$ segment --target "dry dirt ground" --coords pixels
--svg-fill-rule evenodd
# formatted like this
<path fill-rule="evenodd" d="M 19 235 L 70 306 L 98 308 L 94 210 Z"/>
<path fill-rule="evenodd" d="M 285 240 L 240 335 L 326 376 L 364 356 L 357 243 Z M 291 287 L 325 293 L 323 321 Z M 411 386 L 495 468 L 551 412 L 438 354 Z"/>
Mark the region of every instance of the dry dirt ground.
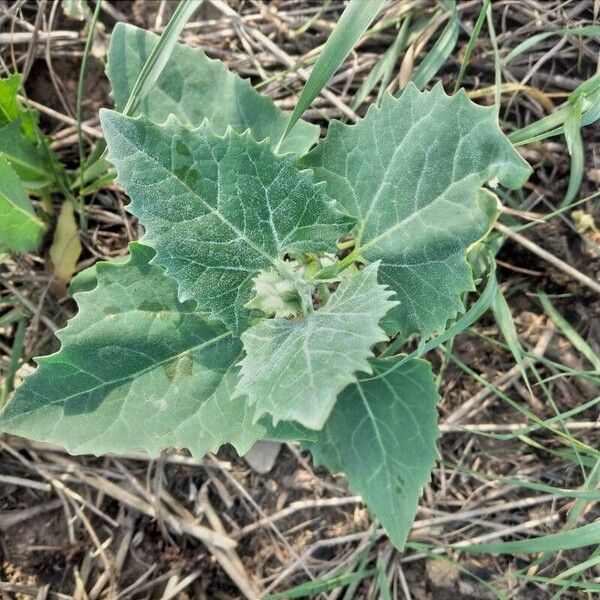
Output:
<path fill-rule="evenodd" d="M 260 476 L 229 447 L 199 462 L 172 452 L 154 461 L 142 456 L 73 457 L 56 448 L 6 436 L 0 439 L 0 598 L 242 598 L 253 590 L 280 591 L 302 582 L 381 567 L 393 598 L 496 598 L 489 586 L 514 599 L 550 598 L 557 589 L 517 576 L 536 556 L 468 555 L 449 544 L 549 534 L 560 530 L 572 500 L 522 487 L 509 478 L 576 490 L 583 476 L 563 440 L 544 430 L 513 439 L 481 435 L 511 433 L 525 417 L 441 352 L 431 353 L 436 370 L 444 369 L 440 390 L 441 458 L 425 490 L 408 549 L 396 552 L 342 478 L 330 476 L 292 445 L 283 447 L 272 471 Z M 297 63 L 324 43 L 343 7 L 341 1 L 229 0 L 242 19 L 235 19 L 208 2 L 183 34 L 185 41 L 226 62 L 232 70 L 253 80 L 283 108 L 292 109 L 302 82 L 293 70 L 286 73 L 285 56 Z M 79 68 L 85 40 L 85 24 L 65 17 L 59 1 L 0 1 L 1 68 L 24 73 L 26 94 L 40 110 L 41 124 L 67 168 L 76 168 L 78 157 L 73 117 Z M 517 241 L 508 240 L 498 255 L 499 280 L 510 307 L 522 345 L 535 354 L 567 365 L 575 371 L 590 367 L 541 307 L 537 292 L 552 294 L 554 305 L 597 353 L 600 347 L 600 296 Z M 503 81 L 522 85 L 522 91 L 502 94 L 501 121 L 507 132 L 545 115 L 599 68 L 597 37 L 555 36 L 534 46 L 502 71 Z M 502 338 L 492 314 L 454 341 L 453 357 L 543 419 L 598 396 L 598 388 L 580 378 L 556 378 L 546 384 L 555 408 L 540 391 L 531 397 L 509 351 L 493 342 Z M 33 368 L 32 357 L 57 349 L 52 329 L 63 325 L 76 308 L 63 287 L 54 285 L 47 269 L 47 242 L 41 253 L 11 258 L 0 265 L 0 316 L 4 297 L 18 298 L 29 318 L 20 376 Z M 501 56 L 537 32 L 598 23 L 599 2 L 548 0 L 493 1 L 493 20 Z M 160 31 L 174 10 L 173 1 L 104 1 L 98 31 L 86 75 L 84 113 L 89 145 L 99 133 L 98 108 L 112 103 L 103 70 L 105 49 L 111 29 L 119 19 Z M 127 242 L 140 236 L 138 224 L 123 210 L 129 199 L 112 184 L 87 200 L 87 229 L 79 232 L 84 249 L 76 269 L 127 253 Z M 570 162 L 564 139 L 560 136 L 521 148 L 536 172 L 521 194 L 511 197 L 515 218 L 528 223 L 559 206 L 566 189 Z M 396 35 L 389 25 L 359 45 L 329 85 L 337 102 L 319 96 L 305 118 L 324 125 L 349 105 L 357 89 Z M 579 234 L 568 211 L 523 232 L 531 242 L 593 279 L 600 280 L 600 260 L 587 241 L 600 244 L 594 231 Z M 443 3 L 393 0 L 386 15 L 390 20 L 408 10 L 429 19 L 425 36 L 397 60 L 390 90 L 398 91 L 445 26 Z M 481 90 L 477 102 L 493 103 L 494 54 L 489 32 L 484 26 L 465 77 L 466 90 Z M 436 77 L 451 91 L 481 4 L 472 0 L 458 2 L 461 25 L 459 42 Z M 586 161 L 580 199 L 596 191 L 600 182 L 599 127 L 584 128 Z M 593 447 L 599 447 L 598 411 L 594 407 L 568 423 L 575 438 Z M 327 591 L 316 598 L 384 598 L 371 575 L 353 588 Z M 194 528 L 196 522 L 227 534 L 239 544 L 228 553 L 205 545 Z M 536 571 L 548 578 L 590 555 L 584 550 L 559 553 Z M 0 329 L 0 367 L 6 368 L 15 333 L 13 326 Z M 600 515 L 595 503 L 588 504 L 580 522 L 591 522 Z M 591 200 L 579 206 L 600 223 L 599 205 Z M 541 378 L 555 374 L 551 366 L 536 362 Z M 566 590 L 562 598 L 592 598 L 582 591 Z M 267 36 L 279 51 L 259 42 L 255 30 Z M 29 33 L 12 43 L 9 32 Z M 585 578 L 595 580 L 600 572 L 590 568 Z"/>

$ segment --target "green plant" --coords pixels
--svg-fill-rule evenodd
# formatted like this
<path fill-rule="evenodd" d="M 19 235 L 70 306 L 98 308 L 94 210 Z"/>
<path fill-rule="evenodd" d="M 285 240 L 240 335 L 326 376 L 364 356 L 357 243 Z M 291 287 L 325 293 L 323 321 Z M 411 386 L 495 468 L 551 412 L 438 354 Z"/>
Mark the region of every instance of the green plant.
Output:
<path fill-rule="evenodd" d="M 40 245 L 45 229 L 44 224 L 37 217 L 28 194 L 45 198 L 58 187 L 58 180 L 62 174 L 61 167 L 51 151 L 37 125 L 37 116 L 35 112 L 21 107 L 17 95 L 22 80 L 17 73 L 5 79 L 0 79 L 0 251 L 24 252 L 36 249 Z"/>
<path fill-rule="evenodd" d="M 60 444 L 75 452 L 122 452 L 142 448 L 155 455 L 169 446 L 185 447 L 198 456 L 231 442 L 242 455 L 261 437 L 298 441 L 333 472 L 343 472 L 400 548 L 404 545 L 420 494 L 437 456 L 436 387 L 430 365 L 419 357 L 396 355 L 414 335 L 423 340 L 441 332 L 464 310 L 463 296 L 476 287 L 468 258 L 498 217 L 497 197 L 483 186 L 489 181 L 517 189 L 531 172 L 498 128 L 494 109 L 475 106 L 462 91 L 448 98 L 439 84 L 426 93 L 409 84 L 398 99 L 385 94 L 356 126 L 332 122 L 325 138 L 317 143 L 318 127 L 299 120 L 289 129 L 289 118 L 266 97 L 200 51 L 177 44 L 150 94 L 141 99 L 137 118 L 121 114 L 158 39 L 152 33 L 119 24 L 112 35 L 108 67 L 116 109 L 100 113 L 110 160 L 132 201 L 128 209 L 146 228 L 126 263 L 100 263 L 74 280 L 72 287 L 80 311 L 58 335 L 63 345 L 58 353 L 38 359 L 38 368 L 18 389 L 0 416 L 2 430 Z"/>

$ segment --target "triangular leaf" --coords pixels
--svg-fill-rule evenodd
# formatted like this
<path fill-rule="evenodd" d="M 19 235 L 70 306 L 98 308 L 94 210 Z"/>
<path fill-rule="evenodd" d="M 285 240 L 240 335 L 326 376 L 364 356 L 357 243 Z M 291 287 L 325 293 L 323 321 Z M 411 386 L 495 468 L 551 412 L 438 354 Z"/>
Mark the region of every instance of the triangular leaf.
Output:
<path fill-rule="evenodd" d="M 5 158 L 0 154 L 0 249 L 4 248 L 14 252 L 27 252 L 35 249 L 40 245 L 45 229 L 43 224 L 36 216 L 31 201 L 22 188 L 19 178 Z"/>
<path fill-rule="evenodd" d="M 368 358 L 372 356 L 371 346 L 388 338 L 377 322 L 396 304 L 388 299 L 392 293 L 377 282 L 377 264 L 371 264 L 362 271 L 341 283 L 326 305 L 300 319 L 290 320 L 279 318 L 264 320 L 241 335 L 246 354 L 241 364 L 241 376 L 236 392 L 248 395 L 249 403 L 256 406 L 256 419 L 265 414 L 272 416 L 275 426 L 280 421 L 296 421 L 311 429 L 321 429 L 334 406 L 338 393 L 354 380 L 356 371 L 370 371 Z"/>
<path fill-rule="evenodd" d="M 243 79 L 228 70 L 223 62 L 209 59 L 200 49 L 178 43 L 151 93 L 144 99 L 140 112 L 156 123 L 163 123 L 171 113 L 183 123 L 193 127 L 199 126 L 206 117 L 215 133 L 223 135 L 229 126 L 239 134 L 250 128 L 253 137 L 260 141 L 269 137 L 271 147 L 275 147 L 285 129 L 289 116 L 277 108 L 270 98 L 255 91 L 248 80 Z M 118 23 L 113 30 L 108 55 L 107 74 L 110 81 L 116 109 L 120 112 L 124 108 L 139 74 L 151 51 L 158 42 L 158 36 L 148 31 L 123 23 Z M 280 152 L 293 152 L 299 155 L 306 153 L 319 137 L 319 128 L 300 120 L 287 136 Z"/>
<path fill-rule="evenodd" d="M 242 454 L 264 433 L 264 427 L 252 425 L 253 414 L 244 398 L 230 400 L 237 378 L 236 364 L 242 345 L 218 322 L 209 320 L 192 302 L 180 303 L 177 299 L 175 282 L 166 277 L 162 269 L 148 264 L 154 251 L 139 244 L 132 244 L 130 261 L 124 264 L 101 263 L 96 269 L 98 284 L 93 290 L 75 295 L 80 311 L 58 335 L 62 343 L 61 351 L 38 360 L 39 367 L 18 389 L 0 417 L 0 430 L 61 445 L 73 452 L 106 453 L 144 449 L 155 455 L 168 446 L 187 447 L 196 457 L 218 449 L 221 444 L 231 441 Z"/>
<path fill-rule="evenodd" d="M 161 126 L 143 117 L 132 119 L 111 111 L 101 111 L 101 119 L 109 150 L 109 158 L 117 168 L 118 178 L 132 199 L 129 209 L 147 229 L 142 241 L 157 251 L 154 263 L 165 267 L 168 274 L 178 281 L 181 300 L 193 299 L 236 331 L 244 329 L 257 312 L 243 306 L 253 297 L 252 280 L 260 272 L 269 268 L 287 253 L 294 251 L 335 251 L 335 242 L 350 226 L 353 220 L 336 211 L 325 197 L 324 186 L 315 186 L 310 171 L 298 172 L 292 156 L 275 156 L 266 143 L 256 143 L 248 133 L 240 135 L 230 130 L 222 137 L 214 135 L 206 123 L 192 131 L 171 117 Z"/>
<path fill-rule="evenodd" d="M 471 272 L 465 258 L 468 248 L 488 231 L 497 213 L 489 196 L 477 193 L 484 183 L 494 179 L 509 187 L 520 187 L 531 171 L 499 129 L 494 109 L 477 106 L 462 92 L 452 97 L 446 96 L 440 84 L 424 94 L 410 83 L 398 100 L 385 94 L 381 107 L 371 106 L 363 120 L 351 127 L 332 120 L 326 138 L 300 162 L 302 166 L 314 168 L 316 180 L 327 182 L 327 191 L 348 213 L 360 219 L 357 237 L 361 255 L 368 261 L 381 259 L 380 280 L 396 292 L 400 303 L 391 313 L 386 328 L 403 336 L 418 333 L 426 337 L 444 328 L 447 321 L 463 309 L 461 294 L 474 288 Z"/>
<path fill-rule="evenodd" d="M 373 361 L 375 377 L 366 377 L 344 390 L 323 430 L 317 433 L 317 442 L 303 444 L 312 452 L 315 464 L 324 464 L 334 473 L 343 471 L 354 493 L 360 494 L 367 505 L 384 527 L 391 540 L 398 549 L 402 549 L 412 525 L 424 484 L 428 481 L 437 456 L 436 441 L 439 436 L 436 405 L 438 396 L 429 363 L 415 358 L 392 371 L 390 361 L 381 360 Z"/>

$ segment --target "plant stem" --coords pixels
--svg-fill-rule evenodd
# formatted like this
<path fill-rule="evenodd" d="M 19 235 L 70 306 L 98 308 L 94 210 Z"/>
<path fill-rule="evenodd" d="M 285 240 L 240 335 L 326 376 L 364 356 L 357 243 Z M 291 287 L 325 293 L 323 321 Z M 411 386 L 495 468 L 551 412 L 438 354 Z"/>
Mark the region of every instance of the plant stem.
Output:
<path fill-rule="evenodd" d="M 89 30 L 83 54 L 79 76 L 77 89 L 76 106 L 76 122 L 78 140 L 79 160 L 81 166 L 84 162 L 84 145 L 82 129 L 82 110 L 85 75 L 89 53 L 91 49 L 93 41 L 93 37 L 102 2 L 98 0 L 89 26 Z"/>
<path fill-rule="evenodd" d="M 311 281 L 318 280 L 324 280 L 333 278 L 355 262 L 360 259 L 360 248 L 356 246 L 351 253 L 341 260 L 333 265 L 323 268 L 310 278 Z"/>

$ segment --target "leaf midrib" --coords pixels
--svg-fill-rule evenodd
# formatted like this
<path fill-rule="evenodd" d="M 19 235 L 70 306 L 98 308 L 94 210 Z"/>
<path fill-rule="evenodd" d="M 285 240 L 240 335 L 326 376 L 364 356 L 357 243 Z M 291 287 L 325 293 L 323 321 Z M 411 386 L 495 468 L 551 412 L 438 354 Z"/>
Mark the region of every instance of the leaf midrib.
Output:
<path fill-rule="evenodd" d="M 11 163 L 16 163 L 22 167 L 27 169 L 37 175 L 45 177 L 47 181 L 52 181 L 52 175 L 47 171 L 43 170 L 43 168 L 26 161 L 13 154 L 15 153 L 10 153 L 2 149 L 2 154 L 9 158 Z M 32 147 L 35 149 L 35 146 Z"/>
<path fill-rule="evenodd" d="M 68 396 L 59 398 L 44 405 L 45 406 L 65 403 L 81 394 L 92 393 L 106 386 L 121 383 L 133 378 L 137 378 L 167 363 L 180 358 L 189 353 L 197 351 L 207 347 L 233 334 L 228 331 L 216 337 L 195 346 L 189 348 L 177 354 L 164 359 L 153 364 L 139 371 L 134 372 L 117 379 L 109 381 L 104 381 L 100 384 L 94 387 L 85 390 L 81 390 Z M 36 412 L 37 408 L 30 409 L 32 410 L 22 412 L 12 418 L 20 418 L 26 415 Z"/>
<path fill-rule="evenodd" d="M 30 221 L 37 226 L 43 228 L 43 225 L 36 215 L 19 206 L 4 193 L 0 193 L 0 199 L 5 199 L 9 206 L 9 209 L 20 213 Z"/>
<path fill-rule="evenodd" d="M 438 195 L 429 202 L 408 215 L 407 217 L 395 223 L 390 227 L 378 235 L 359 247 L 360 252 L 366 250 L 375 245 L 399 229 L 405 226 L 418 217 L 427 209 L 436 205 L 442 200 L 448 201 L 446 195 L 451 188 L 459 184 L 472 177 L 476 177 L 479 173 L 475 172 L 471 172 L 466 175 L 452 182 L 445 188 L 444 192 Z M 480 185 L 475 189 L 480 189 L 486 178 L 476 178 Z M 494 163 L 497 168 L 504 163 Z M 366 219 L 362 222 L 366 225 Z M 364 230 L 364 224 L 362 229 Z"/>
<path fill-rule="evenodd" d="M 248 244 L 248 245 L 272 264 L 276 258 L 271 256 L 258 246 L 251 240 L 232 223 L 218 210 L 212 206 L 206 201 L 192 188 L 183 180 L 161 163 L 153 156 L 134 144 L 122 134 L 120 138 L 129 143 L 159 168 L 163 172 L 179 183 L 207 209 L 207 210 L 218 218 L 228 227 L 242 240 Z M 219 161 L 214 158 L 218 171 L 217 185 L 219 198 L 221 194 L 221 188 L 220 184 L 221 176 L 221 165 Z M 194 160 L 194 166 L 197 166 Z"/>

